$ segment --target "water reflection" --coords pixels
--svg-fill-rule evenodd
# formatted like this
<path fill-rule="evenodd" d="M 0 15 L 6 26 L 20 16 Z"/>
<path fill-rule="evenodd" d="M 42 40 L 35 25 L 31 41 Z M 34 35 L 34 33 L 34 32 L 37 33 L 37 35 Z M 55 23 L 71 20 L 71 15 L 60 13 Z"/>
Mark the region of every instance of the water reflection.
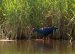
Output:
<path fill-rule="evenodd" d="M 47 40 L 44 44 L 43 40 L 24 40 L 26 41 L 23 40 L 19 41 L 21 40 L 17 41 L 8 41 L 6 42 L 0 41 L 0 54 L 74 54 L 75 52 L 75 42 L 73 42 L 72 46 L 68 41 L 64 40 L 65 41 L 53 40 Z"/>

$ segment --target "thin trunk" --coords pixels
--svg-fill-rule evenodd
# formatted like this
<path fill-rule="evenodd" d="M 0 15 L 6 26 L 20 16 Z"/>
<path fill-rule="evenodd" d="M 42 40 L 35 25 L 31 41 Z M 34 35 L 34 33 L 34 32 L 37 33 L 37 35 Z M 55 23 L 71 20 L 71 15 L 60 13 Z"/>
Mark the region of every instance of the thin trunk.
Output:
<path fill-rule="evenodd" d="M 75 28 L 74 24 L 72 27 L 71 36 L 73 41 L 75 38 L 74 34 Z"/>

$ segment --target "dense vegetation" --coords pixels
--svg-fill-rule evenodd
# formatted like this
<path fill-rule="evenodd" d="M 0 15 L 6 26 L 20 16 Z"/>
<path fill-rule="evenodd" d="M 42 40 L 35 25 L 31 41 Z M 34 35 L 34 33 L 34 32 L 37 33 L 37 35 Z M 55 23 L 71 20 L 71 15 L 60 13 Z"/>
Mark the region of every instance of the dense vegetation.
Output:
<path fill-rule="evenodd" d="M 55 37 L 60 38 L 67 39 L 67 38 L 69 39 L 74 38 L 75 34 L 75 0 L 0 0 L 0 37 L 2 38 L 6 38 L 6 37 L 10 38 L 11 36 L 11 39 L 15 39 L 17 36 L 20 37 L 24 36 L 29 37 L 33 36 L 32 35 L 32 29 L 33 27 L 37 28 L 50 26 L 54 26 L 58 27 L 57 36 Z"/>

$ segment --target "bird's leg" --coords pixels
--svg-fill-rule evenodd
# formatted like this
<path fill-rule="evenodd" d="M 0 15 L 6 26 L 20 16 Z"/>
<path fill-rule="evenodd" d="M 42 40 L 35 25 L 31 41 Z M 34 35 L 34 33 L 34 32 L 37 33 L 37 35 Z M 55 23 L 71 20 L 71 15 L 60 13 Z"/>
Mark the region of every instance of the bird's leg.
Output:
<path fill-rule="evenodd" d="M 45 45 L 46 41 L 46 37 L 43 37 L 44 43 Z"/>
<path fill-rule="evenodd" d="M 49 40 L 49 34 L 46 38 L 46 40 Z"/>
<path fill-rule="evenodd" d="M 51 38 L 48 36 L 47 39 L 48 40 Z"/>
<path fill-rule="evenodd" d="M 43 37 L 43 40 L 46 40 L 46 37 Z"/>

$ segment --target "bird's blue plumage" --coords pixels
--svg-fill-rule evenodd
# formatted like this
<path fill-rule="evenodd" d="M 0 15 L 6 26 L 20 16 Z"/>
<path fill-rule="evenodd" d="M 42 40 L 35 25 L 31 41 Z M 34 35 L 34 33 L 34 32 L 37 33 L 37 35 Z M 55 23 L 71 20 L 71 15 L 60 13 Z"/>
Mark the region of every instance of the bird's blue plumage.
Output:
<path fill-rule="evenodd" d="M 44 36 L 48 36 L 48 35 L 53 33 L 54 30 L 55 32 L 57 28 L 55 27 L 46 27 L 42 28 L 36 28 L 35 27 L 34 32 L 37 32 L 38 35 L 42 36 L 46 37 Z"/>

